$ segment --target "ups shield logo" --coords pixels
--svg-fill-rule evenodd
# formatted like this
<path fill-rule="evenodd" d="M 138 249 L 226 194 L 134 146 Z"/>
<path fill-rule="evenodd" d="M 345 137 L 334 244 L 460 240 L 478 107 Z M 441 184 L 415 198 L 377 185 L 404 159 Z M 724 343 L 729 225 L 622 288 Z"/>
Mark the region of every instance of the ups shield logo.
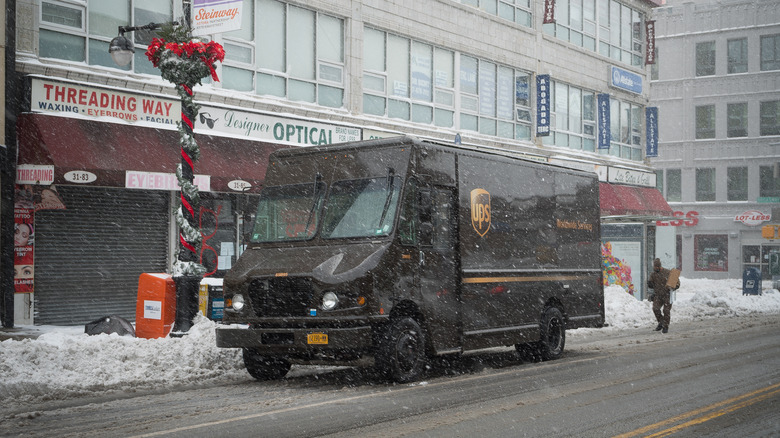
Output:
<path fill-rule="evenodd" d="M 491 222 L 491 204 L 490 193 L 483 189 L 478 188 L 471 191 L 471 215 L 472 225 L 476 232 L 482 237 L 488 232 Z"/>

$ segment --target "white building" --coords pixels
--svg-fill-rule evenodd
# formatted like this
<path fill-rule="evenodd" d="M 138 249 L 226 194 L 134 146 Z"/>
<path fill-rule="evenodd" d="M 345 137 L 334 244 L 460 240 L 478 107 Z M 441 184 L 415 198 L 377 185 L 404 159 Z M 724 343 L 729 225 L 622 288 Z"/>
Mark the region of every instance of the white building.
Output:
<path fill-rule="evenodd" d="M 765 279 L 769 278 L 769 253 L 780 251 L 780 242 L 762 237 L 762 226 L 780 222 L 780 181 L 776 167 L 780 161 L 780 0 L 669 0 L 665 7 L 655 9 L 658 68 L 652 70 L 651 105 L 659 107 L 659 156 L 650 161 L 658 170 L 659 187 L 679 219 L 662 223 L 677 229 L 678 260 L 684 276 L 695 278 L 741 278 L 744 270 L 751 267 L 760 269 Z"/>
<path fill-rule="evenodd" d="M 611 196 L 603 209 L 605 222 L 627 222 L 638 228 L 626 236 L 619 227 L 606 233 L 632 253 L 633 281 L 640 295 L 647 261 L 653 257 L 652 225 L 670 209 L 656 190 L 655 172 L 645 161 L 645 109 L 649 99 L 646 26 L 652 10 L 661 0 L 308 0 L 242 0 L 241 29 L 210 36 L 225 47 L 227 58 L 216 69 L 220 82 L 207 81 L 195 89 L 195 99 L 202 107 L 194 128 L 203 154 L 195 169 L 201 192 L 205 264 L 213 276 L 228 268 L 240 252 L 245 218 L 251 218 L 269 154 L 273 149 L 408 134 L 441 141 L 509 149 L 533 159 L 597 171 Z M 33 199 L 31 223 L 35 236 L 30 276 L 17 284 L 17 323 L 80 323 L 112 313 L 134 318 L 137 280 L 140 272 L 167 272 L 176 256 L 177 237 L 171 211 L 177 197 L 173 174 L 178 158 L 175 124 L 179 117 L 179 99 L 143 54 L 151 36 L 142 30 L 129 33 L 137 48 L 129 66 L 116 66 L 107 51 L 120 26 L 170 22 L 183 16 L 180 0 L 17 0 L 16 67 L 21 80 L 15 92 L 29 103 L 19 108 L 19 198 L 40 193 L 54 185 L 65 209 L 53 209 Z"/>

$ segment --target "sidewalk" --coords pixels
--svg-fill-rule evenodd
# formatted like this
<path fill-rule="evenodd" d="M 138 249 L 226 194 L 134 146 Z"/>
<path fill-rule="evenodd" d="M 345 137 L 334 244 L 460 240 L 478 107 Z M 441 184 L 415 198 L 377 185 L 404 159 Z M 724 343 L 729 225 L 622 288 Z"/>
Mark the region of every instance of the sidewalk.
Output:
<path fill-rule="evenodd" d="M 51 325 L 45 331 L 43 327 L 29 326 L 19 326 L 12 328 L 8 328 L 0 327 L 0 342 L 11 339 L 16 340 L 31 339 L 35 339 L 47 331 L 51 331 Z"/>

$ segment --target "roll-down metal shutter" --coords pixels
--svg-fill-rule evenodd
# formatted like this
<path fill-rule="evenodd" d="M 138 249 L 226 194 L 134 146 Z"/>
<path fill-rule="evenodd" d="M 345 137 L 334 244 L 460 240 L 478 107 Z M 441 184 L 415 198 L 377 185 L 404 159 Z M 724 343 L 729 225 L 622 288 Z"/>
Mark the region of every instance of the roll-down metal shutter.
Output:
<path fill-rule="evenodd" d="M 59 186 L 58 191 L 67 210 L 41 210 L 35 213 L 35 249 L 34 324 L 72 325 L 81 324 L 115 313 L 134 322 L 139 274 L 146 272 L 165 272 L 167 266 L 170 206 L 169 192 Z"/>

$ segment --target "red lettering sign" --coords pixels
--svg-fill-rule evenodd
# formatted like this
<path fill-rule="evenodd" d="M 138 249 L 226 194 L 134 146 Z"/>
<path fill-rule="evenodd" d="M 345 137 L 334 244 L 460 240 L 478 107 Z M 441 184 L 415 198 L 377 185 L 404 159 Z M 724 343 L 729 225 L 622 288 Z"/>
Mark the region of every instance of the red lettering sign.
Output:
<path fill-rule="evenodd" d="M 699 212 L 695 211 L 690 211 L 686 213 L 681 211 L 674 211 L 673 214 L 674 217 L 679 219 L 670 220 L 666 221 L 664 220 L 660 220 L 656 221 L 656 226 L 696 226 L 698 223 L 698 218 Z"/>

